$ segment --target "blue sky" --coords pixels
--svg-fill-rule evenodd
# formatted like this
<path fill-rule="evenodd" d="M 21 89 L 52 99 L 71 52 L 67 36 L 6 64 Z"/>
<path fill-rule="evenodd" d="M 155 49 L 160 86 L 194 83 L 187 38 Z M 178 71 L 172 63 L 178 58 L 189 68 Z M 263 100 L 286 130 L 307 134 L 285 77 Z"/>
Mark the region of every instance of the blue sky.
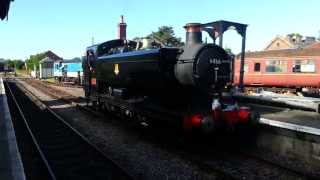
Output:
<path fill-rule="evenodd" d="M 137 36 L 144 36 L 157 29 L 160 25 L 168 25 L 173 26 L 177 36 L 181 37 L 185 40 L 185 30 L 181 27 L 190 22 L 197 22 L 204 23 L 219 20 L 228 20 L 248 24 L 247 37 L 247 50 L 261 50 L 267 45 L 269 41 L 277 35 L 284 35 L 293 32 L 297 32 L 309 36 L 319 36 L 320 25 L 319 22 L 319 14 L 320 0 L 267 0 L 263 1 L 243 0 L 197 0 L 108 0 L 92 0 L 88 1 L 80 0 L 53 0 L 49 1 L 39 0 L 16 0 L 11 3 L 11 8 L 9 14 L 9 21 L 0 21 L 0 58 L 11 58 L 26 59 L 29 55 L 50 50 L 65 58 L 71 58 L 82 55 L 86 47 L 91 44 L 92 36 L 96 42 L 101 42 L 112 39 L 116 37 L 116 27 L 119 20 L 119 16 L 123 14 L 128 25 L 127 30 L 127 36 L 129 39 Z M 225 34 L 224 45 L 230 48 L 235 52 L 239 52 L 241 39 L 235 31 L 230 31 Z"/>

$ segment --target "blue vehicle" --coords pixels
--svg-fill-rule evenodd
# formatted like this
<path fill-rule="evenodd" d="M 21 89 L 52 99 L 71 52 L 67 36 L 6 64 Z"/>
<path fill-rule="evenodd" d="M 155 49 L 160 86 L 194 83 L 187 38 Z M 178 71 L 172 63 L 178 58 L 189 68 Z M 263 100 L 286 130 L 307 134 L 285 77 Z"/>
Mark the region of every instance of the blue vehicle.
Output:
<path fill-rule="evenodd" d="M 82 60 L 79 58 L 73 58 L 75 59 L 56 61 L 54 64 L 54 75 L 55 79 L 59 82 L 73 82 L 78 84 L 82 84 L 83 71 L 82 66 Z"/>

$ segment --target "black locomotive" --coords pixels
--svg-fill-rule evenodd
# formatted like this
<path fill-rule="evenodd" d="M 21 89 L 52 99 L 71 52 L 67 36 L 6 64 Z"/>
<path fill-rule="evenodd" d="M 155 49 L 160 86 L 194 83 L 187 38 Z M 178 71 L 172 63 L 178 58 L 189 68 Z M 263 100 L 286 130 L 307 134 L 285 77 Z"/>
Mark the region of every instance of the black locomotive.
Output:
<path fill-rule="evenodd" d="M 229 91 L 226 87 L 232 83 L 233 71 L 233 58 L 224 49 L 217 45 L 213 44 L 206 44 L 202 43 L 202 37 L 201 24 L 195 23 L 191 23 L 184 26 L 187 31 L 186 40 L 186 45 L 183 47 L 164 47 L 155 41 L 146 39 L 140 42 L 118 39 L 109 41 L 86 48 L 86 57 L 83 62 L 85 95 L 92 103 L 107 111 L 117 112 L 139 121 L 143 124 L 160 123 L 166 122 L 178 127 L 182 127 L 187 130 L 194 129 L 202 130 L 206 132 L 211 132 L 219 125 L 223 124 L 229 126 L 234 126 L 241 122 L 247 123 L 249 116 L 249 111 L 245 108 L 238 108 L 233 101 L 227 100 L 226 103 L 222 102 L 221 93 Z"/>

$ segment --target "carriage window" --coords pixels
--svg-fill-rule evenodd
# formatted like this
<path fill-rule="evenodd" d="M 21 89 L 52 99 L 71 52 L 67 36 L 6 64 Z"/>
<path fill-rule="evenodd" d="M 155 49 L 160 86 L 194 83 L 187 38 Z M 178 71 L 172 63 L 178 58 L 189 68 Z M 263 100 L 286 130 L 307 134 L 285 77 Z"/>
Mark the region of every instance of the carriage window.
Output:
<path fill-rule="evenodd" d="M 287 63 L 286 61 L 276 60 L 267 60 L 266 63 L 266 72 L 272 73 L 275 72 L 286 72 L 287 70 Z"/>
<path fill-rule="evenodd" d="M 247 73 L 249 69 L 248 66 L 248 64 L 246 62 L 244 65 L 244 72 L 246 72 Z"/>
<path fill-rule="evenodd" d="M 254 72 L 260 72 L 260 63 L 254 63 Z"/>
<path fill-rule="evenodd" d="M 292 70 L 292 72 L 299 73 L 312 73 L 316 72 L 315 63 L 315 61 L 313 60 L 295 60 L 294 63 Z"/>

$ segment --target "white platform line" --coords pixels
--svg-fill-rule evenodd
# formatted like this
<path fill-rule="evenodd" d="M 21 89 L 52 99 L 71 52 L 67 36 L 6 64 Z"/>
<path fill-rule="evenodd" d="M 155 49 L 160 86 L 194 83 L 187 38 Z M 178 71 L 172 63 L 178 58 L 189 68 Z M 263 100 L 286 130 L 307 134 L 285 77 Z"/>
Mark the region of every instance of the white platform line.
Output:
<path fill-rule="evenodd" d="M 314 128 L 312 127 L 299 125 L 285 122 L 263 118 L 260 118 L 259 122 L 262 124 L 264 124 L 276 127 L 287 129 L 295 131 L 302 132 L 314 135 L 320 135 L 320 129 Z"/>
<path fill-rule="evenodd" d="M 0 76 L 0 94 L 5 94 L 5 90 L 3 82 L 3 80 Z"/>

